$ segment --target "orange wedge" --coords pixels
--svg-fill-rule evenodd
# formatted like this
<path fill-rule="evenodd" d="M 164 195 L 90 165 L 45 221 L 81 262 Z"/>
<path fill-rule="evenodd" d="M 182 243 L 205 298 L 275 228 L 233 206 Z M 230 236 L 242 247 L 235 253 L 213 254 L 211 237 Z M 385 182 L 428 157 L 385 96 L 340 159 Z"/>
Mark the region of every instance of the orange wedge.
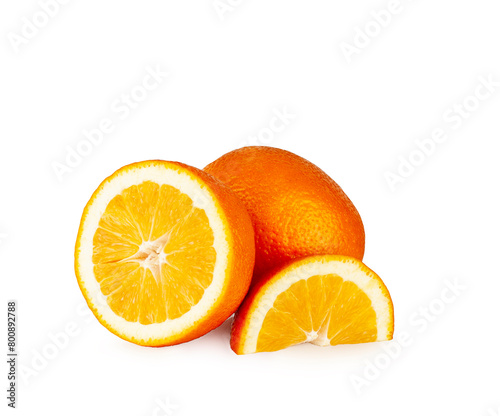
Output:
<path fill-rule="evenodd" d="M 254 236 L 250 218 L 240 201 L 223 185 L 205 172 L 176 162 L 147 161 L 125 166 L 104 181 L 93 194 L 84 211 L 77 238 L 75 256 L 75 266 L 78 283 L 89 306 L 99 321 L 109 330 L 123 339 L 140 345 L 159 346 L 175 344 L 196 338 L 217 327 L 229 317 L 240 304 L 250 285 L 254 261 Z"/>
<path fill-rule="evenodd" d="M 292 262 L 272 273 L 251 289 L 235 317 L 232 328 L 231 347 L 237 354 L 276 351 L 298 344 L 307 342 L 321 346 L 391 340 L 394 328 L 394 317 L 392 300 L 388 291 L 382 280 L 359 260 L 345 256 L 325 255 L 308 257 Z"/>

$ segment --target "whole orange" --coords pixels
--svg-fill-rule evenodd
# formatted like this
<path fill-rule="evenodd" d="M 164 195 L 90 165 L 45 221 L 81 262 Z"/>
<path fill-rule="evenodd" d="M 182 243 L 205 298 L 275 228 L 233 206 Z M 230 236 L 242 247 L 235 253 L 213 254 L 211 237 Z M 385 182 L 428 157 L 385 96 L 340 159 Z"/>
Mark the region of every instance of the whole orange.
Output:
<path fill-rule="evenodd" d="M 334 254 L 349 256 L 362 260 L 364 254 L 365 240 L 364 228 L 360 215 L 351 201 L 339 186 L 321 169 L 307 160 L 291 152 L 276 148 L 261 146 L 250 146 L 231 151 L 205 167 L 205 171 L 213 175 L 232 189 L 245 205 L 251 217 L 255 232 L 256 256 L 253 284 L 267 271 L 284 264 L 293 259 L 311 255 Z"/>

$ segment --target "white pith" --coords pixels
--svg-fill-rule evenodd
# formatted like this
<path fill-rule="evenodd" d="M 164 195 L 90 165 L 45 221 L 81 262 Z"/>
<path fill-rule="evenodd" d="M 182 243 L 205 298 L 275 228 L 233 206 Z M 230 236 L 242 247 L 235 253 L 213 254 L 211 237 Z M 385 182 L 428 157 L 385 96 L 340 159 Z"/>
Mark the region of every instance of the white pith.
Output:
<path fill-rule="evenodd" d="M 340 276 L 343 280 L 353 282 L 369 297 L 376 314 L 377 336 L 377 341 L 384 341 L 388 339 L 391 316 L 391 310 L 388 306 L 388 300 L 380 286 L 379 280 L 371 277 L 353 261 L 340 261 L 323 259 L 319 258 L 317 261 L 301 264 L 297 266 L 293 265 L 283 270 L 274 278 L 270 284 L 266 284 L 262 289 L 262 293 L 258 295 L 257 306 L 247 317 L 246 334 L 243 339 L 242 354 L 249 354 L 257 351 L 258 337 L 267 313 L 272 308 L 275 301 L 278 296 L 300 280 L 306 280 L 311 277 L 332 274 Z M 331 345 L 324 328 L 316 332 L 305 333 L 307 342 L 321 346 Z"/>
<path fill-rule="evenodd" d="M 229 250 L 229 246 L 226 237 L 227 232 L 217 210 L 216 202 L 206 186 L 185 173 L 164 165 L 152 164 L 131 169 L 127 169 L 113 177 L 100 191 L 96 196 L 83 223 L 79 250 L 76 254 L 80 275 L 80 282 L 88 295 L 88 299 L 108 326 L 126 337 L 144 341 L 160 339 L 166 340 L 180 333 L 206 315 L 219 298 L 224 286 Z M 115 314 L 109 306 L 94 275 L 94 265 L 92 261 L 93 249 L 93 239 L 101 217 L 112 198 L 131 186 L 149 181 L 162 185 L 170 185 L 191 198 L 194 207 L 204 209 L 214 236 L 214 248 L 217 253 L 212 282 L 205 290 L 199 302 L 183 315 L 175 319 L 168 319 L 164 322 L 145 325 L 135 322 L 130 322 Z M 155 277 L 158 277 L 156 269 L 160 262 L 168 262 L 167 255 L 161 253 L 168 236 L 162 236 L 159 240 L 143 242 L 138 252 L 133 260 L 150 269 Z"/>

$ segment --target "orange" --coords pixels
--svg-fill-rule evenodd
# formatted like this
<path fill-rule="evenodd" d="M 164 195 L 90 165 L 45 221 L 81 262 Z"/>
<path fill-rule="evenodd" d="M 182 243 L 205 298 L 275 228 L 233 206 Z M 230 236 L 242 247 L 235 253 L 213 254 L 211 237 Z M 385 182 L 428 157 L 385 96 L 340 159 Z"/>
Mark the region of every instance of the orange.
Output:
<path fill-rule="evenodd" d="M 392 300 L 386 287 L 380 277 L 358 260 L 350 257 L 328 255 L 324 256 L 313 256 L 294 261 L 272 273 L 252 288 L 237 313 L 232 327 L 231 348 L 238 354 L 245 354 L 279 350 L 298 344 L 307 342 L 321 346 L 361 343 L 388 340 L 392 339 L 394 328 L 394 316 Z"/>
<path fill-rule="evenodd" d="M 229 152 L 207 166 L 204 170 L 213 175 L 230 187 L 245 205 L 251 217 L 255 232 L 256 254 L 254 283 L 268 270 L 280 266 L 293 259 L 316 254 L 339 254 L 354 257 L 362 260 L 365 246 L 365 235 L 362 221 L 354 205 L 338 185 L 322 170 L 307 160 L 290 152 L 275 148 L 259 146 L 242 148 Z"/>
<path fill-rule="evenodd" d="M 84 210 L 77 238 L 75 254 L 75 268 L 79 286 L 90 308 L 100 322 L 113 333 L 126 340 L 140 345 L 159 346 L 175 344 L 196 338 L 219 326 L 236 310 L 246 293 L 250 284 L 254 262 L 254 237 L 251 221 L 244 207 L 233 193 L 207 173 L 180 163 L 155 160 L 136 163 L 123 167 L 101 183 L 91 198 Z"/>

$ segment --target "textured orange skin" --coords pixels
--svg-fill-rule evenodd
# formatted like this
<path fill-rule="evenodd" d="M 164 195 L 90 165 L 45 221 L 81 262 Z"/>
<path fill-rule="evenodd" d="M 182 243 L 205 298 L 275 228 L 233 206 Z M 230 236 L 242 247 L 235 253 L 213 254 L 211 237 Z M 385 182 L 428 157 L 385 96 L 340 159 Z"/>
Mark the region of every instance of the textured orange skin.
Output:
<path fill-rule="evenodd" d="M 273 270 L 267 272 L 264 277 L 257 282 L 250 290 L 242 304 L 236 313 L 232 324 L 230 344 L 232 350 L 239 355 L 243 355 L 243 346 L 245 338 L 247 334 L 250 317 L 257 308 L 261 299 L 265 292 L 267 287 L 271 286 L 277 279 L 284 278 L 279 274 L 286 270 L 290 271 L 304 264 L 320 259 L 331 260 L 349 261 L 351 260 L 348 256 L 327 255 L 325 256 L 313 256 L 289 262 Z M 389 301 L 391 307 L 390 311 L 391 317 L 389 327 L 389 339 L 392 339 L 394 331 L 394 312 L 393 303 L 389 291 L 380 277 L 369 268 L 357 259 L 352 260 L 359 262 L 361 267 L 366 273 L 371 275 L 378 280 L 379 286 Z"/>
<path fill-rule="evenodd" d="M 340 187 L 322 170 L 302 157 L 281 149 L 262 146 L 253 146 L 237 149 L 224 155 L 203 169 L 213 175 L 230 187 L 244 203 L 251 217 L 255 232 L 256 255 L 253 285 L 269 270 L 282 265 L 291 260 L 311 255 L 334 254 L 349 256 L 362 260 L 365 246 L 365 235 L 362 220 L 354 205 Z"/>
<path fill-rule="evenodd" d="M 135 344 L 154 347 L 173 345 L 189 341 L 199 337 L 220 326 L 228 317 L 232 315 L 241 303 L 247 292 L 251 282 L 255 256 L 254 235 L 252 224 L 247 212 L 241 202 L 230 189 L 212 176 L 199 169 L 177 162 L 172 162 L 157 160 L 138 162 L 125 166 L 103 181 L 94 193 L 84 209 L 75 247 L 75 270 L 78 283 L 89 307 L 102 325 L 119 337 Z M 229 249 L 226 276 L 226 282 L 219 298 L 205 316 L 183 332 L 163 339 L 147 340 L 142 340 L 119 333 L 108 324 L 99 313 L 95 305 L 91 303 L 81 279 L 79 264 L 80 239 L 84 223 L 90 207 L 98 194 L 108 182 L 120 172 L 140 166 L 151 165 L 162 164 L 188 174 L 199 183 L 208 187 L 211 193 L 216 199 L 218 212 L 222 215 L 227 233 Z"/>

